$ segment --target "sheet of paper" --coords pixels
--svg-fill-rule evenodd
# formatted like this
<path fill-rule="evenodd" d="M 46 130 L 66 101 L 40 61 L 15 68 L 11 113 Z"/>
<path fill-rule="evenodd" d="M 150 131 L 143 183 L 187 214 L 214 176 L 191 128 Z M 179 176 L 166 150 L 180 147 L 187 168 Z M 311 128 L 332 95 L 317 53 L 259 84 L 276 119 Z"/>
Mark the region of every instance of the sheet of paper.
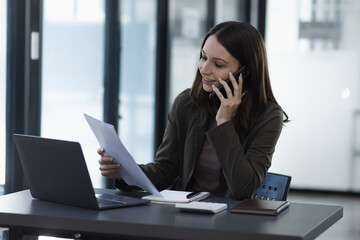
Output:
<path fill-rule="evenodd" d="M 125 147 L 117 134 L 113 125 L 104 122 L 96 119 L 84 113 L 84 116 L 97 139 L 101 147 L 105 149 L 106 154 L 114 157 L 114 161 L 115 161 L 121 165 L 120 174 L 127 184 L 137 186 L 152 194 L 160 197 L 162 196 L 156 188 L 140 168 Z"/>
<path fill-rule="evenodd" d="M 142 199 L 150 200 L 154 202 L 165 203 L 188 203 L 192 201 L 196 201 L 204 199 L 209 196 L 210 196 L 210 192 L 200 192 L 193 197 L 191 198 L 187 198 L 187 195 L 191 193 L 192 192 L 184 191 L 164 190 L 160 192 L 162 196 L 163 197 L 161 197 L 154 195 L 150 195 L 142 197 Z"/>

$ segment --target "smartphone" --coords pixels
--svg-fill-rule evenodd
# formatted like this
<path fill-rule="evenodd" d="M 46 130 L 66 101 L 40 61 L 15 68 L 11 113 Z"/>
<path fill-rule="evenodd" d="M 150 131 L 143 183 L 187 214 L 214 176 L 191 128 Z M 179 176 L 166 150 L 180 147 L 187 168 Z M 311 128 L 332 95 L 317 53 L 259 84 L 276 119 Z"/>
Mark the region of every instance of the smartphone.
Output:
<path fill-rule="evenodd" d="M 240 69 L 236 71 L 233 75 L 235 78 L 237 82 L 238 80 L 238 78 L 241 73 L 242 73 L 243 83 L 243 90 L 244 92 L 247 88 L 249 84 L 249 82 L 247 79 L 249 75 L 249 72 L 246 66 L 245 65 L 240 68 Z M 211 92 L 213 93 L 210 93 L 209 98 L 214 105 L 218 108 L 219 108 L 221 103 L 219 98 L 218 97 L 215 92 Z M 223 95 L 226 99 L 227 97 L 227 95 L 224 87 L 221 85 L 219 88 L 219 90 Z M 233 91 L 233 87 L 230 79 L 227 79 L 226 82 L 229 86 L 232 91 Z"/>

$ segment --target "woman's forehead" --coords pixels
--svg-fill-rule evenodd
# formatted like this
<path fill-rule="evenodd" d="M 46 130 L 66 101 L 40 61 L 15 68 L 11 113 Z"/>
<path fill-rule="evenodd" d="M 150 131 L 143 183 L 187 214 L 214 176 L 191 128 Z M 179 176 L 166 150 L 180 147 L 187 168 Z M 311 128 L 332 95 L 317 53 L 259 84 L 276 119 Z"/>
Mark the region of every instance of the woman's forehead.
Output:
<path fill-rule="evenodd" d="M 210 35 L 205 42 L 204 46 L 203 46 L 202 50 L 208 57 L 215 58 L 219 58 L 229 63 L 233 63 L 235 60 L 237 63 L 237 59 L 234 58 L 227 50 L 217 39 L 215 35 Z"/>

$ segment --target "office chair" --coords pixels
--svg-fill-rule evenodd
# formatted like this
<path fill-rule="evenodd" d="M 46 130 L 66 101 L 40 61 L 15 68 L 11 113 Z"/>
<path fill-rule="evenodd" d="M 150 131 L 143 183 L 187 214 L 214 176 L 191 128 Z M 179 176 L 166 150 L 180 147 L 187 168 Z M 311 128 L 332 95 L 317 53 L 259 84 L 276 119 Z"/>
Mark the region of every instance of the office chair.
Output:
<path fill-rule="evenodd" d="M 252 199 L 263 200 L 281 201 L 285 201 L 287 199 L 287 195 L 288 193 L 291 180 L 291 176 L 282 175 L 268 172 L 265 177 L 263 181 L 257 190 L 255 190 L 252 196 Z"/>

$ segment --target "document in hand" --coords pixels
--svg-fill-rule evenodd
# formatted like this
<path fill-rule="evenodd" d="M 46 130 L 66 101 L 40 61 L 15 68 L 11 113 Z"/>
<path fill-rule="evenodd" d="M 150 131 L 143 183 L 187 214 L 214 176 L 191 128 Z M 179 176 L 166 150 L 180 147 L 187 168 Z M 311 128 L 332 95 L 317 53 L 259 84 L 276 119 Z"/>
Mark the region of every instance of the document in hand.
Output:
<path fill-rule="evenodd" d="M 120 174 L 127 184 L 137 186 L 152 194 L 156 196 L 161 197 L 160 193 L 140 168 L 135 161 L 131 155 L 127 150 L 121 141 L 115 130 L 113 125 L 106 123 L 84 114 L 84 116 L 97 139 L 101 147 L 105 149 L 106 153 L 111 156 L 114 157 L 114 161 L 121 165 Z"/>
<path fill-rule="evenodd" d="M 284 210 L 289 207 L 290 203 L 287 201 L 277 201 L 261 200 L 245 199 L 233 207 L 232 206 L 231 212 L 236 213 L 256 214 L 267 215 L 273 215 L 273 216 L 277 215 Z"/>
<path fill-rule="evenodd" d="M 152 195 L 150 195 L 142 197 L 142 199 L 150 200 L 154 202 L 165 203 L 187 203 L 204 199 L 209 196 L 210 196 L 210 192 L 200 192 L 194 193 L 186 191 L 185 191 L 164 190 L 160 192 L 162 196 Z"/>

